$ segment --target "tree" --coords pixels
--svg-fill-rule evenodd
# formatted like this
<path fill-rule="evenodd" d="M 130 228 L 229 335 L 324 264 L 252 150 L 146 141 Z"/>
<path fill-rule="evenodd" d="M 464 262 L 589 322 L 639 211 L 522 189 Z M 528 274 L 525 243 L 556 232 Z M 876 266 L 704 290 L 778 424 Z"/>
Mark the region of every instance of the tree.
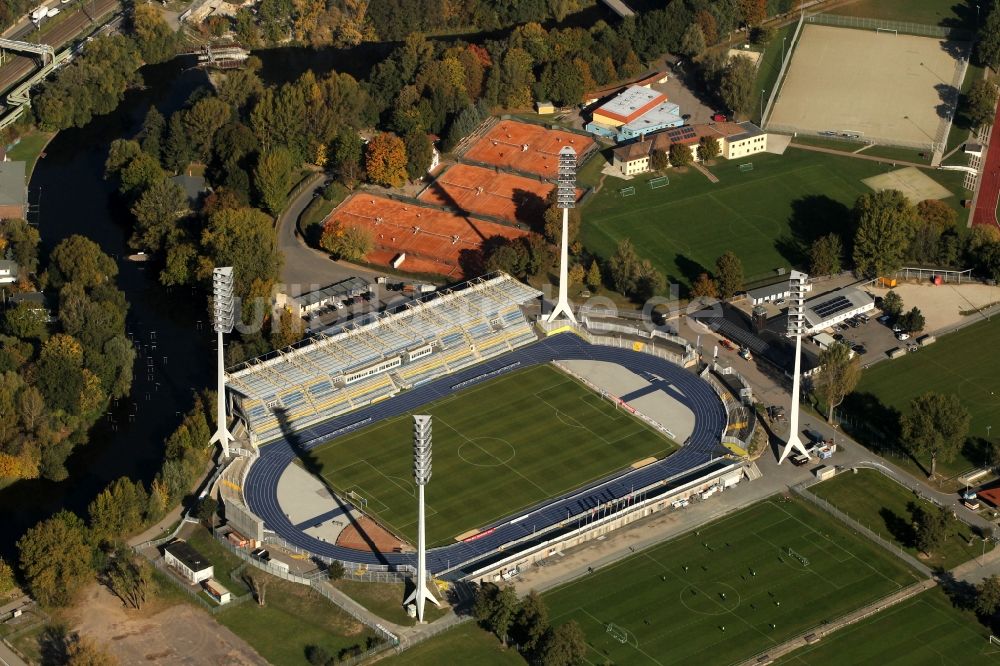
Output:
<path fill-rule="evenodd" d="M 982 127 L 992 125 L 994 118 L 994 111 L 997 100 L 997 85 L 987 80 L 977 78 L 971 85 L 969 90 L 964 96 L 964 111 L 972 127 Z"/>
<path fill-rule="evenodd" d="M 259 574 L 250 573 L 249 571 L 244 571 L 243 575 L 243 579 L 247 586 L 251 591 L 258 603 L 258 605 L 262 607 L 266 605 L 266 589 L 270 579 L 269 577 Z"/>
<path fill-rule="evenodd" d="M 640 263 L 633 244 L 629 238 L 623 238 L 618 244 L 615 252 L 609 261 L 609 265 L 612 281 L 617 291 L 627 295 L 635 290 L 638 277 Z"/>
<path fill-rule="evenodd" d="M 148 565 L 145 561 L 137 558 L 130 548 L 124 545 L 118 545 L 111 554 L 108 564 L 103 573 L 103 581 L 122 601 L 126 606 L 139 610 L 146 600 L 149 580 Z"/>
<path fill-rule="evenodd" d="M 911 401 L 909 411 L 900 418 L 901 441 L 917 456 L 929 456 L 931 461 L 930 476 L 936 475 L 936 464 L 938 459 L 949 461 L 959 452 L 967 436 L 971 417 L 957 396 L 927 392 Z"/>
<path fill-rule="evenodd" d="M 277 316 L 272 318 L 270 326 L 271 330 L 270 341 L 273 349 L 282 349 L 288 347 L 304 337 L 304 324 L 303 319 L 287 307 L 283 307 Z"/>
<path fill-rule="evenodd" d="M 80 589 L 92 578 L 91 551 L 86 541 L 86 529 L 81 519 L 71 512 L 63 510 L 28 530 L 17 542 L 20 567 L 33 597 L 44 605 L 65 606 L 71 603 Z"/>
<path fill-rule="evenodd" d="M 691 287 L 690 294 L 692 298 L 718 298 L 719 293 L 719 289 L 717 281 L 711 278 L 708 274 L 703 272 L 698 277 Z"/>
<path fill-rule="evenodd" d="M 216 515 L 220 506 L 219 501 L 210 495 L 207 495 L 198 503 L 195 515 L 198 519 L 211 528 L 213 519 Z"/>
<path fill-rule="evenodd" d="M 882 299 L 881 307 L 882 311 L 893 319 L 897 319 L 902 312 L 903 306 L 902 298 L 894 291 L 890 289 Z"/>
<path fill-rule="evenodd" d="M 148 65 L 166 61 L 175 55 L 178 42 L 177 36 L 170 28 L 157 8 L 150 4 L 141 4 L 137 3 L 132 6 L 131 20 L 134 36 L 144 60 Z"/>
<path fill-rule="evenodd" d="M 548 610 L 542 597 L 532 589 L 527 596 L 523 599 L 515 618 L 511 633 L 516 642 L 527 654 L 531 654 L 535 649 L 539 647 L 544 636 L 549 628 L 549 617 Z"/>
<path fill-rule="evenodd" d="M 23 340 L 34 338 L 43 339 L 47 335 L 46 318 L 45 311 L 33 303 L 23 302 L 12 308 L 7 309 L 3 314 L 3 324 L 2 328 L 5 333 Z"/>
<path fill-rule="evenodd" d="M 121 538 L 133 532 L 142 525 L 144 509 L 147 503 L 147 495 L 140 481 L 134 483 L 126 477 L 121 477 L 110 484 L 94 499 L 88 507 L 92 533 L 96 538 L 111 541 Z"/>
<path fill-rule="evenodd" d="M 700 24 L 693 21 L 686 29 L 682 37 L 679 52 L 692 59 L 699 57 L 707 48 L 705 35 Z"/>
<path fill-rule="evenodd" d="M 152 156 L 159 161 L 161 159 L 166 129 L 166 120 L 156 107 L 151 105 L 144 120 L 139 136 L 140 143 L 142 150 Z"/>
<path fill-rule="evenodd" d="M 719 293 L 721 298 L 726 299 L 732 298 L 738 292 L 743 290 L 743 283 L 744 279 L 742 263 L 738 257 L 731 251 L 727 251 L 716 260 L 716 278 L 718 282 Z"/>
<path fill-rule="evenodd" d="M 957 212 L 951 207 L 939 200 L 933 199 L 927 199 L 917 204 L 916 208 L 916 212 L 919 219 L 934 226 L 940 234 L 954 228 L 957 221 Z"/>
<path fill-rule="evenodd" d="M 902 193 L 896 190 L 884 190 L 860 196 L 855 204 L 854 215 L 857 225 L 853 256 L 857 272 L 862 276 L 872 278 L 890 274 L 899 268 L 910 241 L 916 221 L 916 211 Z"/>
<path fill-rule="evenodd" d="M 580 263 L 574 263 L 568 271 L 568 276 L 569 284 L 573 286 L 582 284 L 586 276 L 586 271 Z"/>
<path fill-rule="evenodd" d="M 371 182 L 387 187 L 401 187 L 407 178 L 406 167 L 408 161 L 404 142 L 395 134 L 384 132 L 370 139 L 365 154 L 366 171 Z"/>
<path fill-rule="evenodd" d="M 282 146 L 261 155 L 254 171 L 254 183 L 265 206 L 273 215 L 277 216 L 283 208 L 293 184 L 293 176 L 294 162 L 290 151 Z"/>
<path fill-rule="evenodd" d="M 767 5 L 766 0 L 739 0 L 739 6 L 742 17 L 747 26 L 756 26 L 763 22 L 767 15 Z"/>
<path fill-rule="evenodd" d="M 670 167 L 671 164 L 668 150 L 657 149 L 652 151 L 650 161 L 651 159 L 651 168 L 655 171 L 662 171 Z"/>
<path fill-rule="evenodd" d="M 706 162 L 714 159 L 721 154 L 721 149 L 720 144 L 717 138 L 709 136 L 704 136 L 700 138 L 698 148 L 698 156 L 701 161 Z"/>
<path fill-rule="evenodd" d="M 2 558 L 0 558 L 0 596 L 4 596 L 16 587 L 16 581 L 13 568 Z"/>
<path fill-rule="evenodd" d="M 131 211 L 136 220 L 136 225 L 129 243 L 133 248 L 156 252 L 163 248 L 165 241 L 176 229 L 176 222 L 188 209 L 188 198 L 181 186 L 168 178 L 162 178 L 152 183 L 141 195 L 131 209 Z"/>
<path fill-rule="evenodd" d="M 841 259 L 843 252 L 843 246 L 840 236 L 832 232 L 813 241 L 809 251 L 810 261 L 810 273 L 814 275 L 832 275 L 841 272 Z"/>
<path fill-rule="evenodd" d="M 83 236 L 75 234 L 60 242 L 50 254 L 50 264 L 48 270 L 48 285 L 58 289 L 68 282 L 75 282 L 85 287 L 91 287 L 106 283 L 117 275 L 118 269 L 113 259 L 102 252 L 100 246 Z"/>
<path fill-rule="evenodd" d="M 989 67 L 995 71 L 1000 67 L 1000 11 L 994 8 L 987 13 L 985 20 L 978 32 L 976 47 L 976 55 L 981 64 Z"/>
<path fill-rule="evenodd" d="M 203 231 L 201 240 L 203 253 L 202 261 L 210 266 L 234 266 L 234 292 L 241 302 L 241 306 L 245 316 L 257 298 L 270 300 L 270 290 L 279 273 L 282 258 L 277 248 L 272 219 L 259 210 L 250 208 L 220 210 L 212 215 L 207 226 Z"/>
<path fill-rule="evenodd" d="M 986 578 L 976 586 L 976 596 L 975 609 L 981 616 L 989 618 L 993 616 L 1000 607 L 1000 576 L 995 574 Z"/>
<path fill-rule="evenodd" d="M 916 545 L 924 554 L 929 555 L 939 549 L 946 539 L 951 518 L 949 509 L 945 507 L 935 508 L 920 507 L 917 512 L 916 519 Z"/>
<path fill-rule="evenodd" d="M 561 244 L 563 209 L 551 200 L 549 205 L 545 210 L 543 217 L 544 224 L 543 231 L 546 240 L 554 244 Z M 577 240 L 581 226 L 581 216 L 578 208 L 571 208 L 568 213 L 567 228 L 568 237 L 567 244 L 571 245 Z M 557 190 L 553 189 L 553 196 Z"/>
<path fill-rule="evenodd" d="M 588 651 L 588 647 L 585 634 L 574 619 L 557 627 L 546 635 L 541 651 L 542 658 L 541 662 L 547 666 L 575 666 L 584 662 Z"/>
<path fill-rule="evenodd" d="M 905 331 L 909 333 L 916 333 L 922 331 L 925 325 L 925 319 L 922 313 L 917 307 L 913 307 L 912 309 L 900 317 L 898 322 L 900 327 Z"/>
<path fill-rule="evenodd" d="M 594 259 L 592 261 L 586 277 L 586 283 L 591 290 L 597 290 L 602 284 L 602 277 L 598 260 Z"/>
<path fill-rule="evenodd" d="M 330 580 L 335 581 L 342 579 L 345 576 L 346 572 L 344 565 L 338 560 L 334 560 L 329 566 L 327 570 L 328 576 Z"/>
<path fill-rule="evenodd" d="M 340 259 L 353 262 L 363 261 L 368 254 L 374 249 L 374 234 L 370 227 L 345 223 L 332 219 L 326 225 L 320 241 L 321 247 Z"/>
<path fill-rule="evenodd" d="M 135 198 L 155 181 L 164 178 L 165 174 L 157 159 L 145 152 L 139 152 L 119 173 L 119 191 L 131 200 Z"/>
<path fill-rule="evenodd" d="M 743 118 L 749 117 L 753 109 L 757 92 L 755 88 L 756 70 L 750 59 L 740 56 L 730 57 L 723 70 L 719 86 L 719 96 L 736 117 Z"/>
<path fill-rule="evenodd" d="M 433 146 L 427 134 L 420 130 L 411 130 L 404 138 L 404 143 L 407 159 L 406 172 L 410 180 L 416 180 L 428 172 L 433 158 Z"/>
<path fill-rule="evenodd" d="M 680 168 L 685 167 L 691 163 L 693 159 L 691 148 L 685 144 L 677 143 L 672 143 L 669 149 L 669 158 L 670 164 L 674 167 Z"/>
<path fill-rule="evenodd" d="M 507 637 L 519 607 L 519 602 L 516 592 L 513 587 L 508 586 L 502 589 L 494 584 L 482 584 L 477 592 L 474 608 L 474 615 L 483 627 L 492 632 L 506 645 Z"/>
<path fill-rule="evenodd" d="M 92 639 L 75 634 L 66 642 L 66 653 L 65 666 L 117 666 L 119 662 L 116 658 L 102 649 Z"/>
<path fill-rule="evenodd" d="M 305 655 L 308 662 L 313 666 L 327 666 L 333 662 L 334 658 L 326 649 L 321 646 L 313 645 L 308 645 L 305 649 Z"/>
<path fill-rule="evenodd" d="M 216 133 L 229 121 L 232 115 L 232 107 L 215 96 L 207 96 L 197 101 L 187 113 L 183 116 L 188 142 L 196 158 L 203 162 L 207 162 L 210 158 Z"/>
<path fill-rule="evenodd" d="M 584 96 L 584 81 L 579 68 L 568 58 L 560 58 L 545 67 L 542 74 L 542 87 L 556 106 L 569 106 L 579 104 Z"/>
<path fill-rule="evenodd" d="M 837 342 L 821 352 L 819 358 L 820 372 L 813 381 L 815 389 L 828 408 L 828 422 L 833 424 L 833 412 L 856 387 L 861 375 L 861 366 L 858 357 L 852 357 L 852 352 L 847 344 Z"/>

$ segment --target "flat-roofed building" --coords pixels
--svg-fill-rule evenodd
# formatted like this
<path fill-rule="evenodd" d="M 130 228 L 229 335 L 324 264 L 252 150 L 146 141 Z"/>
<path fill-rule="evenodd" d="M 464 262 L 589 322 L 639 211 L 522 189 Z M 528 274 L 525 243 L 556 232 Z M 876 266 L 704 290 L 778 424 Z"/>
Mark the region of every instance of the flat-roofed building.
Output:
<path fill-rule="evenodd" d="M 817 296 L 804 302 L 805 309 L 806 333 L 815 333 L 860 314 L 867 312 L 875 308 L 873 296 L 856 287 L 850 286 Z"/>
<path fill-rule="evenodd" d="M 177 540 L 166 545 L 163 549 L 165 563 L 172 568 L 182 577 L 192 584 L 197 584 L 214 577 L 214 567 L 209 561 L 184 540 Z"/>

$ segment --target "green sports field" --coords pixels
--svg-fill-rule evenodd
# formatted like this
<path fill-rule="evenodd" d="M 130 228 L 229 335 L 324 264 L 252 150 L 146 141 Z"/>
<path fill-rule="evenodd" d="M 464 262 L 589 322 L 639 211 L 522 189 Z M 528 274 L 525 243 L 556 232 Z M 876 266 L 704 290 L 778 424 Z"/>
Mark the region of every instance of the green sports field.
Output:
<path fill-rule="evenodd" d="M 904 21 L 928 25 L 937 25 L 970 29 L 975 29 L 977 13 L 974 0 L 970 2 L 957 2 L 953 0 L 862 0 L 831 9 L 826 13 L 886 20 Z M 985 19 L 985 6 L 981 17 Z"/>
<path fill-rule="evenodd" d="M 457 536 L 606 475 L 652 455 L 660 459 L 675 450 L 676 444 L 550 365 L 543 365 L 512 373 L 464 390 L 420 409 L 434 416 L 433 477 L 426 490 L 428 545 L 448 544 Z M 405 415 L 337 439 L 313 452 L 310 464 L 333 487 L 342 492 L 353 491 L 367 500 L 367 510 L 398 534 L 415 540 L 416 503 L 412 472 L 412 418 Z"/>
<path fill-rule="evenodd" d="M 988 632 L 976 619 L 973 613 L 956 609 L 940 588 L 933 588 L 855 625 L 843 628 L 815 645 L 797 650 L 777 663 L 790 665 L 827 666 L 840 666 L 844 664 L 869 664 L 909 666 L 967 666 L 971 664 L 1000 664 L 1000 646 L 988 643 Z"/>
<path fill-rule="evenodd" d="M 595 664 L 731 664 L 750 657 L 824 621 L 836 618 L 919 580 L 919 576 L 887 552 L 850 532 L 838 522 L 801 500 L 775 498 L 760 503 L 679 538 L 650 549 L 544 595 L 555 624 L 573 619 L 581 624 L 592 650 L 587 660 Z"/>
<path fill-rule="evenodd" d="M 919 556 L 915 545 L 916 534 L 913 528 L 914 515 L 911 509 L 918 506 L 926 510 L 935 511 L 936 507 L 929 502 L 915 497 L 912 491 L 876 470 L 861 469 L 856 473 L 844 473 L 811 487 L 809 491 L 828 501 L 836 507 L 881 536 L 905 548 L 911 555 Z M 974 534 L 970 527 L 957 519 L 950 519 L 947 538 L 941 548 L 924 561 L 929 567 L 949 570 L 960 564 L 979 556 L 983 553 L 982 542 L 977 537 L 969 546 L 969 540 Z M 992 550 L 992 542 L 985 552 Z"/>
<path fill-rule="evenodd" d="M 864 372 L 855 393 L 846 399 L 840 411 L 855 420 L 857 435 L 862 441 L 877 449 L 882 443 L 895 444 L 891 434 L 897 431 L 898 414 L 907 410 L 912 399 L 928 391 L 957 395 L 971 415 L 970 439 L 986 437 L 989 425 L 992 440 L 1000 436 L 1000 354 L 996 353 L 1000 340 L 1000 319 L 977 323 L 939 338 L 937 342 L 899 359 L 879 363 Z M 939 473 L 949 476 L 983 464 L 984 460 L 980 448 L 970 443 L 954 461 L 938 461 Z M 920 461 L 926 466 L 930 461 Z"/>
<path fill-rule="evenodd" d="M 806 264 L 808 248 L 813 239 L 835 230 L 849 236 L 850 210 L 858 196 L 872 191 L 860 180 L 890 170 L 890 166 L 854 158 L 818 153 L 790 146 L 784 155 L 761 154 L 735 161 L 720 160 L 708 169 L 721 180 L 715 184 L 691 167 L 683 173 L 668 169 L 670 185 L 651 191 L 646 183 L 652 174 L 637 176 L 628 182 L 608 177 L 603 187 L 582 210 L 582 241 L 587 248 L 603 257 L 611 257 L 619 240 L 630 237 L 642 257 L 650 260 L 670 281 L 689 286 L 701 272 L 713 271 L 717 257 L 731 249 L 741 258 L 747 279 L 774 274 L 776 268 Z M 959 211 L 959 226 L 963 228 L 969 212 L 958 207 L 964 195 L 961 172 L 925 172 L 955 194 L 944 201 Z M 635 187 L 635 196 L 621 197 L 618 190 L 630 185 Z M 753 171 L 740 172 L 739 164 L 753 163 Z"/>

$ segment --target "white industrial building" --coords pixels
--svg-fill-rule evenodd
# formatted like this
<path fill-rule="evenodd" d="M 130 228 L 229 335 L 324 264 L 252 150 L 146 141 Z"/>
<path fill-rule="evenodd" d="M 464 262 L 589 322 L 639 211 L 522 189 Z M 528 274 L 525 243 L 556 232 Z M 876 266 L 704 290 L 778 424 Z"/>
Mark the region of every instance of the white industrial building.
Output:
<path fill-rule="evenodd" d="M 209 561 L 185 541 L 178 540 L 164 546 L 163 550 L 165 563 L 191 584 L 197 584 L 212 578 L 214 574 L 214 567 Z"/>
<path fill-rule="evenodd" d="M 856 287 L 845 287 L 816 297 L 806 301 L 804 315 L 806 323 L 806 334 L 816 333 L 855 316 L 875 309 L 873 296 Z"/>

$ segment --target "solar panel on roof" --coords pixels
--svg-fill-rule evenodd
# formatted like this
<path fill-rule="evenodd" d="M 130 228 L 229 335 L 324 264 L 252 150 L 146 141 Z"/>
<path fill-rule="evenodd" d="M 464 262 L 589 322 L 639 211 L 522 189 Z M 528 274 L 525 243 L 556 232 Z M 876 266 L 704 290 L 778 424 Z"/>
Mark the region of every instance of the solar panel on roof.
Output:
<path fill-rule="evenodd" d="M 851 301 L 843 296 L 837 296 L 812 308 L 815 313 L 825 320 L 835 314 L 851 307 Z"/>

